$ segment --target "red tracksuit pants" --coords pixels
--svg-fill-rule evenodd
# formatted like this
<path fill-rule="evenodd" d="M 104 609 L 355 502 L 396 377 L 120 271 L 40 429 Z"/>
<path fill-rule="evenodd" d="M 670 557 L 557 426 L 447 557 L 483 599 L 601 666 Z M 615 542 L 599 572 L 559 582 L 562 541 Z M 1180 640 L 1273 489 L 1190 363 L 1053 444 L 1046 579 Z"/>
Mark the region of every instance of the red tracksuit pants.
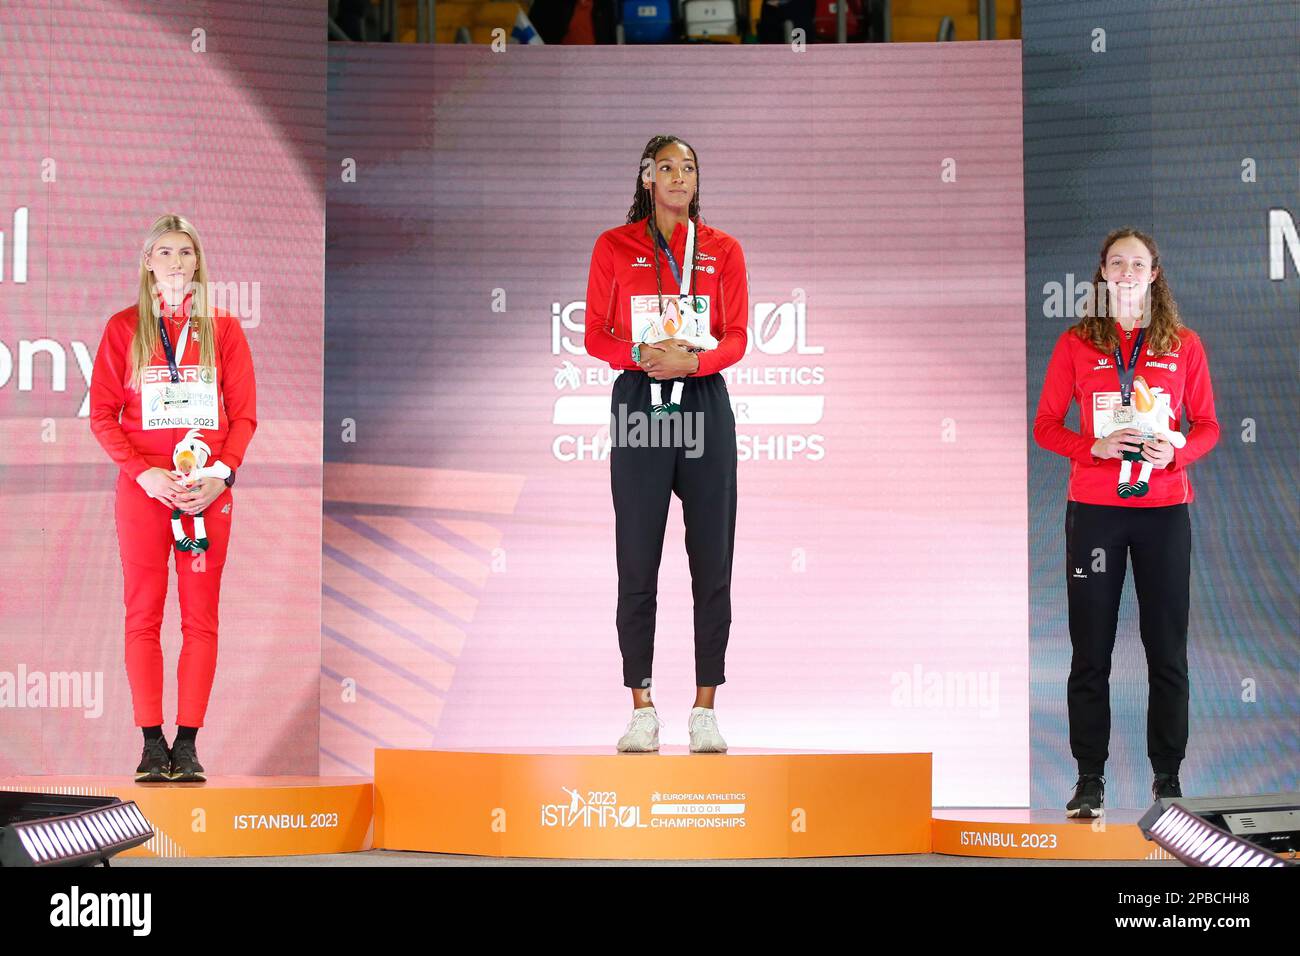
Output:
<path fill-rule="evenodd" d="M 202 727 L 215 672 L 218 637 L 218 610 L 221 578 L 227 551 L 233 509 L 231 489 L 226 489 L 203 513 L 209 548 L 201 553 L 175 551 L 170 507 L 151 497 L 130 477 L 119 471 L 116 490 L 115 515 L 123 572 L 125 615 L 125 662 L 132 695 L 135 724 L 142 727 L 162 725 L 163 664 L 161 630 L 169 581 L 169 556 L 175 555 L 183 643 L 177 667 L 178 697 L 177 726 Z M 181 514 L 183 532 L 194 538 L 193 516 Z"/>

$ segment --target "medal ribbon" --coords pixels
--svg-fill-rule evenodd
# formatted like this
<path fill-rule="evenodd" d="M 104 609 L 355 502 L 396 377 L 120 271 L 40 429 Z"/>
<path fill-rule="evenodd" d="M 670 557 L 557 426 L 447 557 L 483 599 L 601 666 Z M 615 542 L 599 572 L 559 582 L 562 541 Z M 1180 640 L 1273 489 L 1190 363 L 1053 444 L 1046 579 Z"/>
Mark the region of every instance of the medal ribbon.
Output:
<path fill-rule="evenodd" d="M 1117 345 L 1114 351 L 1115 362 L 1120 384 L 1122 406 L 1129 406 L 1132 402 L 1132 385 L 1144 338 L 1145 329 L 1140 327 L 1133 349 L 1131 357 L 1131 364 L 1126 366 L 1122 357 L 1121 345 Z"/>
<path fill-rule="evenodd" d="M 178 358 L 183 359 L 188 340 L 190 329 L 190 323 L 187 309 L 186 312 L 186 321 L 178 341 L 179 348 L 174 352 L 166 328 L 166 323 L 161 313 L 159 315 L 159 327 L 165 356 L 169 367 L 170 379 L 171 383 L 178 383 L 180 379 L 177 362 Z"/>
<path fill-rule="evenodd" d="M 694 269 L 695 224 L 688 216 L 687 223 L 687 234 L 684 257 L 687 267 L 684 273 L 674 257 L 665 239 L 656 226 L 654 230 L 659 247 L 666 253 L 674 278 L 679 284 L 679 311 L 682 302 L 689 293 Z M 683 387 L 682 379 L 673 380 L 672 394 L 668 404 L 661 403 L 661 382 L 651 381 L 651 398 L 654 415 L 679 409 Z"/>
<path fill-rule="evenodd" d="M 656 227 L 655 232 L 657 242 L 668 258 L 674 278 L 678 283 L 680 288 L 680 295 L 684 297 L 689 294 L 693 272 L 693 268 L 687 270 L 685 275 L 675 259 L 667 242 L 660 231 Z M 693 259 L 695 239 L 695 229 L 694 222 L 688 218 L 687 223 L 687 235 L 685 253 L 685 262 L 693 264 Z"/>

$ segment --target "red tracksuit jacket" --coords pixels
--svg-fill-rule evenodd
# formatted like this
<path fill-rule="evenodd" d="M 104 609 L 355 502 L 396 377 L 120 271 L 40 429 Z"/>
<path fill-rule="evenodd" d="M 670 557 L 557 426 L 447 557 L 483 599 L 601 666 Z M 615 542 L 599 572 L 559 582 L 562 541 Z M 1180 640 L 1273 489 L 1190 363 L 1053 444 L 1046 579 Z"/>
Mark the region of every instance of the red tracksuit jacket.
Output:
<path fill-rule="evenodd" d="M 90 391 L 90 423 L 93 434 L 121 469 L 133 480 L 150 467 L 174 468 L 172 457 L 176 445 L 188 431 L 183 428 L 143 430 L 140 391 L 130 386 L 130 349 L 137 322 L 137 306 L 132 306 L 109 318 L 95 358 Z M 251 354 L 242 326 L 237 318 L 214 308 L 218 401 L 218 430 L 202 430 L 201 436 L 211 449 L 210 462 L 219 460 L 237 470 L 256 427 L 256 388 Z M 177 366 L 198 365 L 200 357 L 197 337 L 190 334 L 184 354 L 177 357 Z M 179 310 L 175 320 L 168 319 L 168 333 L 175 346 L 184 320 Z M 150 363 L 168 369 L 161 344 Z"/>
<path fill-rule="evenodd" d="M 656 294 L 654 247 L 646 230 L 648 217 L 604 232 L 596 240 L 591 259 L 586 300 L 585 347 L 589 355 L 607 362 L 615 369 L 638 369 L 631 357 L 631 296 Z M 716 349 L 700 352 L 696 377 L 710 375 L 738 362 L 744 355 L 747 342 L 748 304 L 748 276 L 740 242 L 720 230 L 696 221 L 696 263 L 690 291 L 710 299 L 710 331 L 719 344 Z M 681 291 L 666 257 L 660 249 L 661 280 L 665 299 Z M 668 243 L 679 265 L 685 256 L 686 226 L 678 223 Z"/>
<path fill-rule="evenodd" d="M 1033 429 L 1034 439 L 1043 447 L 1071 459 L 1068 499 L 1082 503 L 1144 507 L 1157 507 L 1192 502 L 1195 497 L 1186 468 L 1216 445 L 1219 432 L 1207 359 L 1200 338 L 1189 329 L 1179 330 L 1180 347 L 1173 352 L 1155 357 L 1145 341 L 1135 374 L 1169 394 L 1171 411 L 1170 430 L 1178 429 L 1183 409 L 1191 426 L 1184 448 L 1174 450 L 1174 459 L 1166 469 L 1153 468 L 1146 497 L 1120 498 L 1116 493 L 1122 459 L 1099 459 L 1092 456 L 1094 395 L 1106 393 L 1101 400 L 1119 401 L 1120 384 L 1113 353 L 1104 353 L 1068 329 L 1059 337 L 1047 368 Z M 1068 429 L 1063 422 L 1072 401 L 1079 402 L 1081 433 Z M 1126 341 L 1122 327 L 1116 322 L 1124 360 L 1131 363 L 1134 338 Z M 1134 480 L 1142 463 L 1132 463 Z"/>

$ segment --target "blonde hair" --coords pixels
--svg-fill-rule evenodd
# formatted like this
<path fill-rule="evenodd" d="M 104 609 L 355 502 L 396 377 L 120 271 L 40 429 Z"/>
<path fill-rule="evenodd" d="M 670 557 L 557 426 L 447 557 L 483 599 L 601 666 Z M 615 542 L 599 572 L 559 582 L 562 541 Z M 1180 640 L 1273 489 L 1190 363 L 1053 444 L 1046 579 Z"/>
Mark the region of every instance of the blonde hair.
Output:
<path fill-rule="evenodd" d="M 1118 336 L 1114 328 L 1115 319 L 1107 314 L 1098 315 L 1097 299 L 1108 294 L 1104 271 L 1108 251 L 1117 240 L 1130 237 L 1136 238 L 1149 249 L 1152 259 L 1152 268 L 1158 268 L 1159 272 L 1149 287 L 1151 320 L 1146 332 L 1146 346 L 1158 355 L 1175 351 L 1182 346 L 1177 332 L 1185 329 L 1154 240 L 1151 236 L 1132 227 L 1126 227 L 1110 232 L 1102 244 L 1092 286 L 1096 294 L 1089 297 L 1083 316 L 1070 330 L 1103 352 L 1111 352 L 1119 345 Z"/>
<path fill-rule="evenodd" d="M 215 371 L 215 339 L 213 318 L 208 309 L 208 276 L 202 247 L 195 227 L 185 217 L 167 213 L 153 222 L 143 244 L 139 263 L 138 318 L 131 350 L 130 373 L 132 386 L 139 391 L 144 368 L 148 366 L 160 345 L 158 301 L 157 287 L 146 260 L 161 237 L 170 232 L 184 233 L 193 244 L 197 265 L 194 277 L 185 292 L 192 294 L 189 316 L 191 332 L 200 345 L 200 364 Z"/>

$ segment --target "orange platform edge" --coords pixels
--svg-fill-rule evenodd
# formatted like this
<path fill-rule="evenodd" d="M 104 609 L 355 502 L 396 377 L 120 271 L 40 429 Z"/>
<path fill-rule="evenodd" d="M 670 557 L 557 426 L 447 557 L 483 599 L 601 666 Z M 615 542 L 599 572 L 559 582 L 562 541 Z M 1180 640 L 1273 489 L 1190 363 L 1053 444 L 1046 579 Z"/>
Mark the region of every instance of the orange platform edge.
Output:
<path fill-rule="evenodd" d="M 1145 811 L 1126 809 L 1107 810 L 1103 817 L 1087 820 L 1066 818 L 1063 809 L 1045 810 L 986 808 L 936 808 L 933 812 L 932 852 L 947 855 L 1035 860 L 1098 860 L 1131 861 L 1172 860 L 1172 856 L 1153 842 L 1146 840 L 1137 824 Z"/>
<path fill-rule="evenodd" d="M 726 755 L 694 755 L 670 746 L 657 755 L 615 755 L 604 749 L 417 751 L 377 750 L 375 782 L 363 777 L 213 777 L 205 784 L 136 784 L 127 776 L 30 776 L 0 778 L 0 790 L 112 796 L 135 801 L 155 829 L 155 838 L 123 855 L 151 857 L 286 856 L 359 851 L 374 848 L 509 857 L 628 859 L 745 859 L 926 853 L 985 858 L 1141 861 L 1169 860 L 1173 857 L 1143 837 L 1137 823 L 1144 810 L 1113 809 L 1097 820 L 1068 820 L 1061 809 L 929 808 L 931 755 L 758 751 L 735 751 Z"/>
<path fill-rule="evenodd" d="M 508 857 L 575 859 L 743 859 L 922 853 L 931 851 L 931 754 L 905 754 L 734 750 L 726 754 L 690 754 L 683 748 L 664 747 L 658 754 L 615 754 L 607 748 L 416 750 L 378 749 L 375 754 L 375 848 Z"/>
<path fill-rule="evenodd" d="M 213 857 L 280 856 L 346 852 L 369 849 L 373 814 L 373 784 L 368 777 L 255 776 L 212 776 L 204 783 L 137 784 L 130 776 L 20 776 L 0 778 L 0 790 L 116 797 L 135 802 L 156 833 L 146 844 L 127 851 L 122 856 L 169 857 Z"/>

